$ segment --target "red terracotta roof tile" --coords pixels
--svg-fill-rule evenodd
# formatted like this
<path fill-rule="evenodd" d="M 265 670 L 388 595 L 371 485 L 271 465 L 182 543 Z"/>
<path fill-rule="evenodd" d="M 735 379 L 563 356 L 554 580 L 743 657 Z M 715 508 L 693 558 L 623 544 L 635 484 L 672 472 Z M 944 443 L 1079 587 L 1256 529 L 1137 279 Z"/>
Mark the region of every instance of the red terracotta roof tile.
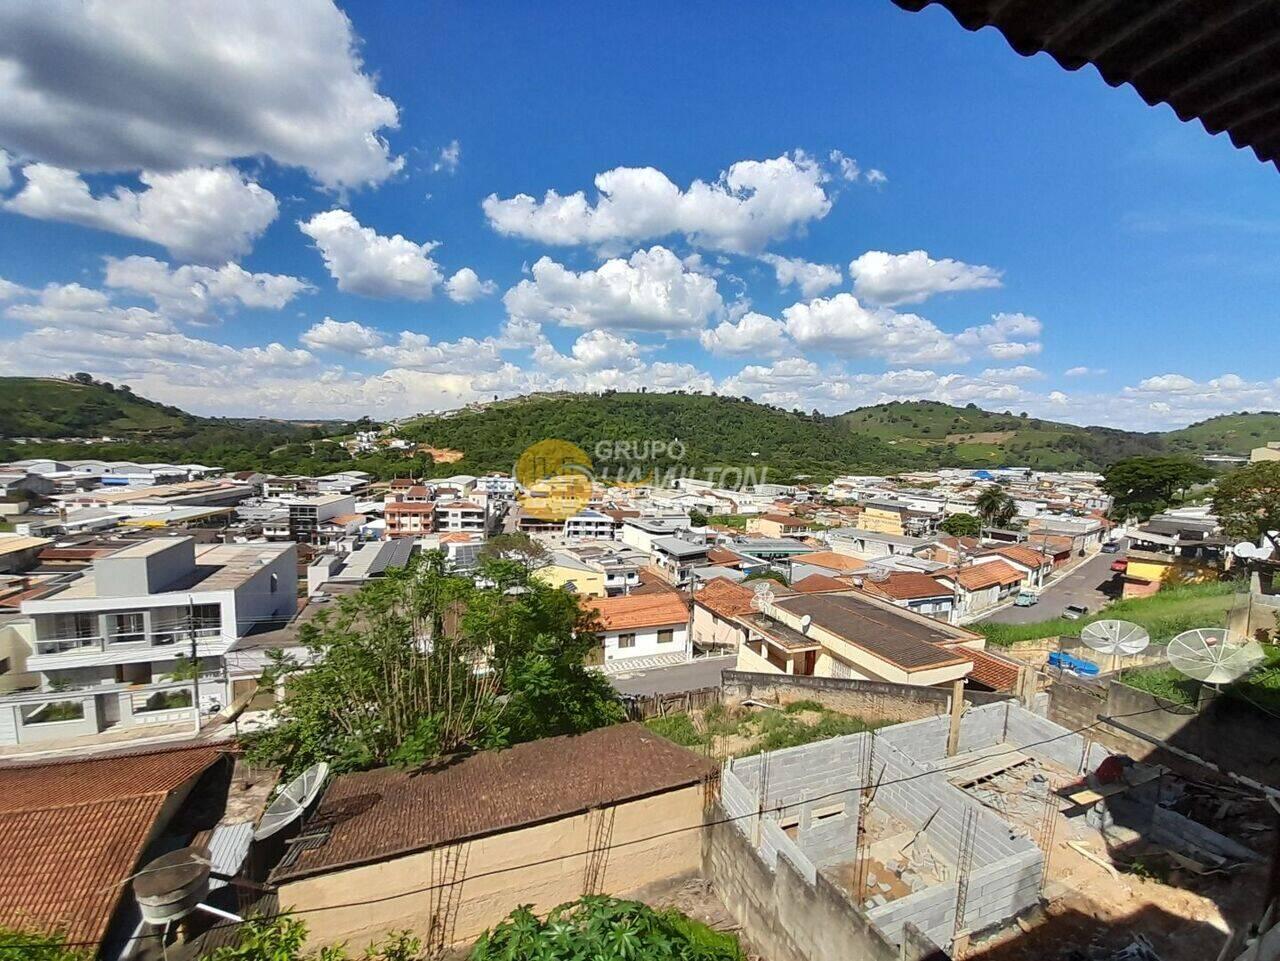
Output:
<path fill-rule="evenodd" d="M 204 744 L 157 751 L 119 754 L 89 760 L 17 764 L 0 768 L 0 925 L 59 931 L 71 942 L 99 942 L 104 936 L 125 886 L 121 883 L 137 866 L 170 793 L 198 776 L 221 756 L 219 749 Z"/>
<path fill-rule="evenodd" d="M 979 564 L 972 564 L 958 570 L 950 569 L 945 572 L 939 572 L 939 576 L 946 576 L 953 579 L 965 589 L 971 591 L 987 589 L 993 586 L 1014 584 L 1024 579 L 1024 574 L 1000 559 Z"/>
<path fill-rule="evenodd" d="M 736 583 L 724 577 L 716 577 L 707 581 L 703 587 L 694 594 L 694 601 L 723 618 L 731 618 L 752 610 L 752 600 L 754 593 L 751 588 Z"/>
<path fill-rule="evenodd" d="M 869 578 L 863 581 L 863 590 L 873 594 L 878 594 L 896 600 L 911 600 L 951 595 L 953 591 L 924 573 L 896 571 L 883 580 L 873 580 Z"/>
<path fill-rule="evenodd" d="M 596 611 L 604 629 L 610 631 L 625 630 L 633 628 L 654 627 L 685 623 L 688 618 L 688 611 L 684 601 L 676 591 L 605 598 L 586 598 L 583 602 Z"/>
<path fill-rule="evenodd" d="M 791 585 L 796 592 L 803 593 L 816 593 L 833 591 L 850 590 L 850 585 L 831 576 L 815 573 L 802 578 Z"/>
<path fill-rule="evenodd" d="M 1019 667 L 1006 659 L 982 651 L 956 646 L 953 651 L 971 661 L 974 666 L 969 676 L 996 691 L 1009 691 L 1015 688 L 1019 674 Z"/>

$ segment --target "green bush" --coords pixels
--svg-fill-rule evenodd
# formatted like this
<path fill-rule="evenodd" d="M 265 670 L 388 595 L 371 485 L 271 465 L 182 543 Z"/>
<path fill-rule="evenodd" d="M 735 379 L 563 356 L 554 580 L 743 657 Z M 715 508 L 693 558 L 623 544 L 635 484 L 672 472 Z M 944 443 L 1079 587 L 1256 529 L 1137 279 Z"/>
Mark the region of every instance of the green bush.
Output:
<path fill-rule="evenodd" d="M 644 723 L 653 732 L 677 744 L 685 746 L 694 746 L 704 743 L 706 739 L 697 729 L 688 714 L 673 714 L 667 716 L 650 719 Z"/>
<path fill-rule="evenodd" d="M 503 922 L 477 939 L 469 956 L 470 961 L 651 961 L 745 961 L 744 953 L 733 935 L 716 931 L 672 909 L 658 911 L 640 902 L 589 896 L 554 908 L 544 921 L 538 918 L 527 905 L 516 909 Z"/>
<path fill-rule="evenodd" d="M 802 699 L 791 703 L 784 707 L 784 711 L 789 714 L 813 711 L 822 712 L 826 710 L 825 706 L 818 702 L 813 700 Z"/>

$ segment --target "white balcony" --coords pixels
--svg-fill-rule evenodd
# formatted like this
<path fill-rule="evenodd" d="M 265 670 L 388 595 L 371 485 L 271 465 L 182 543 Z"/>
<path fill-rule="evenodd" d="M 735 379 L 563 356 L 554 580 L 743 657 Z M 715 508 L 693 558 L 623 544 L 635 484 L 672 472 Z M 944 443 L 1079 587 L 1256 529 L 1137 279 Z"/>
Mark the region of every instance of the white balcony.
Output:
<path fill-rule="evenodd" d="M 168 659 L 191 655 L 194 645 L 197 656 L 218 656 L 224 653 L 235 638 L 223 638 L 221 627 L 163 628 L 147 632 L 132 632 L 110 636 L 68 637 L 41 637 L 34 642 L 32 655 L 27 658 L 28 671 L 44 671 L 97 665 Z"/>

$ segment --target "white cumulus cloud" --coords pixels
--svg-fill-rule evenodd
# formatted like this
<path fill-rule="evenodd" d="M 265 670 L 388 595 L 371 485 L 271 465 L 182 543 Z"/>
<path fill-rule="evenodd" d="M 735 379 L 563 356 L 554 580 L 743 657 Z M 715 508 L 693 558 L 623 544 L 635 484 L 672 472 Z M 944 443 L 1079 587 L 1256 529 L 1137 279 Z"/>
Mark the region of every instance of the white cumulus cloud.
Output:
<path fill-rule="evenodd" d="M 831 287 L 839 285 L 844 278 L 838 266 L 810 262 L 800 258 L 789 258 L 774 254 L 760 254 L 761 261 L 773 267 L 779 288 L 786 288 L 795 284 L 804 298 L 815 297 Z"/>
<path fill-rule="evenodd" d="M 279 310 L 312 286 L 307 281 L 287 275 L 248 272 L 237 264 L 229 262 L 218 268 L 188 265 L 173 268 L 168 264 L 151 257 L 131 256 L 123 258 L 106 258 L 105 283 L 107 287 L 144 295 L 152 299 L 159 309 L 168 313 L 196 318 L 204 316 L 219 304 L 237 304 L 251 308 Z"/>
<path fill-rule="evenodd" d="M 143 172 L 138 176 L 144 188 L 136 191 L 122 186 L 107 194 L 94 197 L 85 181 L 74 171 L 40 163 L 23 167 L 24 185 L 16 195 L 3 203 L 5 209 L 34 218 L 67 222 L 164 245 L 177 259 L 217 264 L 243 256 L 277 215 L 278 207 L 275 196 L 231 167 L 195 168 L 169 173 Z"/>
<path fill-rule="evenodd" d="M 321 322 L 314 324 L 300 336 L 299 340 L 305 346 L 315 350 L 324 350 L 342 353 L 357 354 L 381 346 L 383 342 L 382 334 L 375 329 L 354 321 L 339 321 L 327 316 Z"/>
<path fill-rule="evenodd" d="M 482 281 L 474 270 L 468 267 L 463 267 L 454 273 L 445 283 L 445 290 L 450 299 L 458 303 L 470 303 L 483 297 L 491 295 L 497 291 L 497 284 L 491 280 Z"/>
<path fill-rule="evenodd" d="M 930 321 L 915 314 L 897 313 L 884 308 L 867 308 L 850 293 L 839 293 L 830 298 L 795 304 L 783 310 L 787 331 L 796 342 L 805 347 L 826 349 L 849 356 L 879 357 L 893 364 L 929 363 L 965 360 L 964 356 L 950 337 Z"/>
<path fill-rule="evenodd" d="M 768 241 L 787 235 L 830 212 L 831 201 L 822 185 L 827 176 L 818 163 L 801 151 L 771 159 L 738 161 L 713 182 L 696 180 L 684 191 L 658 169 L 618 167 L 597 175 L 594 182 L 599 195 L 591 202 L 582 190 L 565 196 L 549 189 L 541 200 L 522 194 L 505 200 L 491 194 L 482 205 L 492 227 L 500 233 L 555 245 L 584 244 L 609 247 L 681 234 L 698 247 L 741 253 L 758 253 Z"/>
<path fill-rule="evenodd" d="M 776 319 L 754 312 L 748 312 L 736 320 L 725 320 L 713 328 L 705 330 L 700 334 L 700 342 L 704 349 L 715 355 L 773 357 L 783 353 L 786 348 L 786 326 Z"/>
<path fill-rule="evenodd" d="M 849 263 L 849 273 L 854 282 L 855 292 L 866 301 L 889 306 L 919 303 L 936 294 L 999 287 L 1002 283 L 999 271 L 987 266 L 967 264 L 953 259 L 933 259 L 924 249 L 896 254 L 873 250 L 863 254 Z"/>
<path fill-rule="evenodd" d="M 172 3 L 165 0 L 51 0 L 0 4 L 0 141 L 21 157 L 82 171 L 176 170 L 219 165 L 236 158 L 268 156 L 281 165 L 301 167 L 323 185 L 341 188 L 383 181 L 401 168 L 403 160 L 392 155 L 382 133 L 399 125 L 396 104 L 378 92 L 373 78 L 364 69 L 351 23 L 331 0 L 290 0 L 286 3 L 231 0 L 203 3 Z"/>
<path fill-rule="evenodd" d="M 523 280 L 504 295 L 504 304 L 511 317 L 536 321 L 549 321 L 569 327 L 678 332 L 699 330 L 723 305 L 713 278 L 688 270 L 678 257 L 662 246 L 634 252 L 629 259 L 612 259 L 593 270 L 576 272 L 544 256 L 531 267 L 532 279 Z"/>
<path fill-rule="evenodd" d="M 429 254 L 440 244 L 434 242 L 416 243 L 400 235 L 384 236 L 369 227 L 362 226 L 351 213 L 339 208 L 313 215 L 310 220 L 299 223 L 299 229 L 314 241 L 339 289 L 369 297 L 427 300 L 443 279 L 443 272 Z"/>
<path fill-rule="evenodd" d="M 1042 349 L 1038 339 L 1043 329 L 1042 322 L 1037 318 L 1021 313 L 999 313 L 994 315 L 990 323 L 967 328 L 956 336 L 956 342 L 963 348 L 981 351 L 998 360 L 1009 362 L 1038 354 Z"/>

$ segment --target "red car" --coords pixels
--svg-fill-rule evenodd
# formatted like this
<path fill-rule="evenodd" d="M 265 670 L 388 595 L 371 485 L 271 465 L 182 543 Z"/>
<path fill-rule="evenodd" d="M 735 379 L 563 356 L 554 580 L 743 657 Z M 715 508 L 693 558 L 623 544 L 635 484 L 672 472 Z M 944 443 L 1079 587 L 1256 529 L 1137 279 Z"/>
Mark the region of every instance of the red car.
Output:
<path fill-rule="evenodd" d="M 1120 573 L 1123 573 L 1127 571 L 1127 559 L 1118 559 L 1112 562 L 1110 566 L 1110 570 Z"/>

